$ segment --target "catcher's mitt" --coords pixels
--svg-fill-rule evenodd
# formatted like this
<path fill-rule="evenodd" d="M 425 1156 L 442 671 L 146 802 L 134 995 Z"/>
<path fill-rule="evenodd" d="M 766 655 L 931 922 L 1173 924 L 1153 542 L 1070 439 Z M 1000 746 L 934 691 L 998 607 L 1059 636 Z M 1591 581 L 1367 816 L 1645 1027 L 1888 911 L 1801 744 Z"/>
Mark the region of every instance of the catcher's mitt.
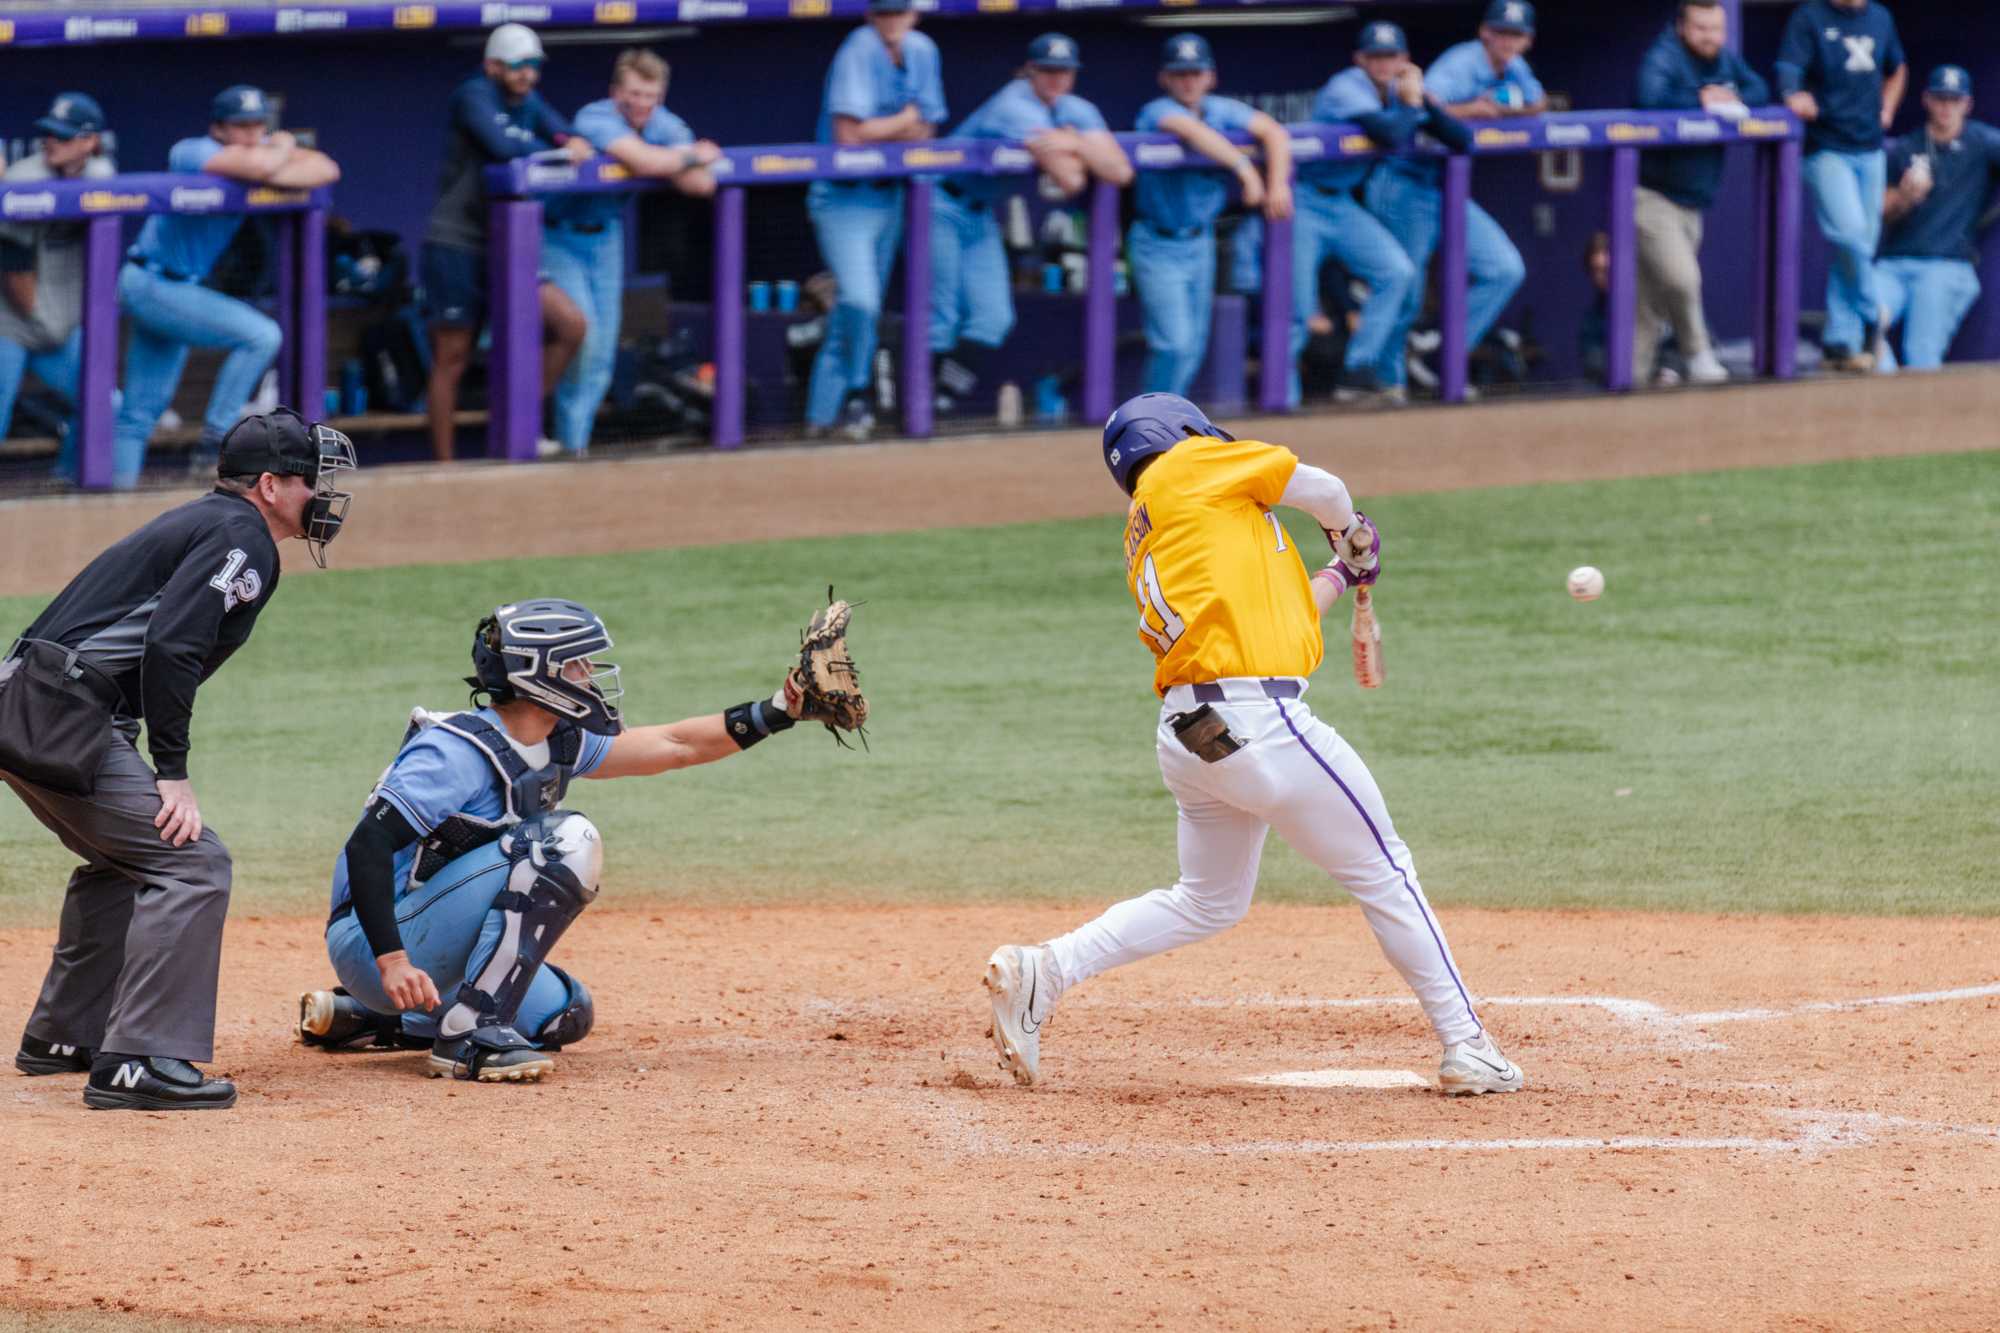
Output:
<path fill-rule="evenodd" d="M 864 738 L 869 707 L 859 685 L 857 670 L 846 643 L 846 633 L 854 607 L 847 601 L 830 601 L 828 606 L 816 613 L 802 635 L 799 663 L 788 676 L 786 694 L 798 697 L 797 717 L 802 721 L 819 721 L 844 745 L 841 731 L 853 731 Z"/>

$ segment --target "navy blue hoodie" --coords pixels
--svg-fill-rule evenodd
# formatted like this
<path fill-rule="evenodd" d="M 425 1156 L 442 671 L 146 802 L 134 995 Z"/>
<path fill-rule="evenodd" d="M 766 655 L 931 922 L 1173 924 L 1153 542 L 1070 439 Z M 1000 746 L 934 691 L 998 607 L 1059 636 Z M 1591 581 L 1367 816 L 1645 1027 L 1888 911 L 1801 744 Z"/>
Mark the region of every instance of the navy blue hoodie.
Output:
<path fill-rule="evenodd" d="M 1704 86 L 1732 87 L 1742 102 L 1753 107 L 1768 101 L 1768 84 L 1735 52 L 1724 48 L 1715 60 L 1703 61 L 1687 48 L 1675 27 L 1669 26 L 1644 57 L 1639 74 L 1637 107 L 1648 110 L 1699 110 Z M 1640 183 L 1687 208 L 1702 210 L 1714 204 L 1726 165 L 1724 148 L 1717 146 L 1646 152 L 1641 159 Z"/>
<path fill-rule="evenodd" d="M 1902 67 L 1906 58 L 1893 20 L 1885 6 L 1871 1 L 1858 11 L 1844 8 L 1825 0 L 1809 0 L 1793 13 L 1783 33 L 1775 67 L 1780 94 L 1808 91 L 1815 97 L 1820 115 L 1806 127 L 1805 151 L 1871 152 L 1882 146 L 1881 101 L 1884 80 Z"/>

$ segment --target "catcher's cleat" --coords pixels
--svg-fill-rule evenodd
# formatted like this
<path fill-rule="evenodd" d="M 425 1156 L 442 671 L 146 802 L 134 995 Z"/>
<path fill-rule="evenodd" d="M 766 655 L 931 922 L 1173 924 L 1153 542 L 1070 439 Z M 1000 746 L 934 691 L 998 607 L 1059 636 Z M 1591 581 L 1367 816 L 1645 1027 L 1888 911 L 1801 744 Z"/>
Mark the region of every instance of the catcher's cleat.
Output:
<path fill-rule="evenodd" d="M 1525 1078 L 1521 1070 L 1503 1054 L 1488 1034 L 1482 1032 L 1476 1039 L 1447 1046 L 1439 1071 L 1439 1089 L 1445 1096 L 1464 1096 L 1488 1093 L 1509 1093 L 1518 1091 L 1525 1086 Z"/>
<path fill-rule="evenodd" d="M 1044 946 L 1002 946 L 991 957 L 982 980 L 990 993 L 993 1019 L 990 1033 L 999 1054 L 1001 1067 L 1011 1073 L 1018 1084 L 1029 1087 L 1039 1080 L 1039 1035 L 1061 991 L 1053 950 Z"/>
<path fill-rule="evenodd" d="M 16 1067 L 23 1075 L 40 1076 L 79 1073 L 88 1073 L 92 1066 L 93 1052 L 90 1048 L 60 1043 L 53 1043 L 29 1036 L 24 1036 L 14 1061 Z"/>
<path fill-rule="evenodd" d="M 430 1077 L 449 1076 L 460 1080 L 486 1082 L 534 1082 L 555 1069 L 555 1061 L 549 1053 L 539 1050 L 511 1026 L 494 1025 L 477 1028 L 457 1038 L 438 1037 L 427 1060 Z"/>
<path fill-rule="evenodd" d="M 421 1049 L 431 1044 L 429 1040 L 404 1033 L 400 1015 L 383 1015 L 369 1009 L 338 986 L 331 990 L 309 991 L 301 994 L 295 1034 L 303 1045 L 329 1050 L 400 1050 Z"/>

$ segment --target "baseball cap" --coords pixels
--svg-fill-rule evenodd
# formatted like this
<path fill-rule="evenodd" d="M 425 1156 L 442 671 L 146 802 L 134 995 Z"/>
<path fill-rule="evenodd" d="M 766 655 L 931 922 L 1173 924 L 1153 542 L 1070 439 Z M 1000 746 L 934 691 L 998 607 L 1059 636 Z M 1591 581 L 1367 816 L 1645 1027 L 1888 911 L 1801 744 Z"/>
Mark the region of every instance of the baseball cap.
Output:
<path fill-rule="evenodd" d="M 211 123 L 268 123 L 270 116 L 268 101 L 261 90 L 251 85 L 233 85 L 218 93 L 212 102 Z"/>
<path fill-rule="evenodd" d="M 1362 29 L 1356 50 L 1363 55 L 1405 54 L 1409 51 L 1406 36 L 1399 25 L 1391 22 L 1370 22 Z"/>
<path fill-rule="evenodd" d="M 1531 0 L 1492 0 L 1485 13 L 1484 24 L 1497 30 L 1522 33 L 1532 35 L 1535 30 L 1535 9 Z"/>
<path fill-rule="evenodd" d="M 913 0 L 868 0 L 866 12 L 870 14 L 883 13 L 900 13 L 907 12 L 914 8 Z"/>
<path fill-rule="evenodd" d="M 218 469 L 219 476 L 254 476 L 265 472 L 316 479 L 321 469 L 321 449 L 303 419 L 289 408 L 279 408 L 270 412 L 242 417 L 222 440 Z"/>
<path fill-rule="evenodd" d="M 1182 33 L 1168 37 L 1162 47 L 1162 68 L 1168 71 L 1194 71 L 1215 69 L 1215 63 L 1211 48 L 1203 36 L 1192 33 Z"/>
<path fill-rule="evenodd" d="M 1930 94 L 1947 97 L 1968 97 L 1972 95 L 1972 82 L 1968 71 L 1960 66 L 1947 64 L 1937 67 L 1931 74 L 1927 89 Z"/>
<path fill-rule="evenodd" d="M 494 29 L 488 38 L 483 59 L 498 61 L 511 67 L 545 60 L 545 53 L 539 38 L 531 28 L 519 23 L 505 23 Z"/>
<path fill-rule="evenodd" d="M 105 116 L 99 104 L 87 94 L 76 92 L 64 92 L 57 95 L 46 115 L 34 122 L 34 128 L 42 134 L 65 140 L 102 131 L 105 126 Z"/>
<path fill-rule="evenodd" d="M 1079 49 L 1075 40 L 1061 33 L 1051 32 L 1037 37 L 1029 45 L 1026 64 L 1040 68 L 1073 70 L 1081 67 Z"/>

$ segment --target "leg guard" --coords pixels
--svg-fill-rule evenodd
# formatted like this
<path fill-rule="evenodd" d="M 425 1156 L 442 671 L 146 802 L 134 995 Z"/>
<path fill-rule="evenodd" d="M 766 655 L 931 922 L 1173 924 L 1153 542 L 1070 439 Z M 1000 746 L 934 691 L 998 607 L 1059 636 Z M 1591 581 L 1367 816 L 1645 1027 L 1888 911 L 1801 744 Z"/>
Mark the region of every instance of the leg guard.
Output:
<path fill-rule="evenodd" d="M 553 964 L 544 964 L 544 970 L 553 974 L 563 982 L 569 991 L 569 1000 L 565 1007 L 546 1021 L 535 1035 L 536 1044 L 544 1051 L 553 1052 L 581 1040 L 588 1035 L 594 1025 L 594 1004 L 592 996 L 584 984 Z"/>
<path fill-rule="evenodd" d="M 475 1028 L 510 1026 L 535 974 L 566 929 L 598 893 L 602 854 L 597 831 L 587 818 L 574 812 L 556 811 L 520 823 L 501 837 L 499 845 L 511 864 L 506 888 L 494 898 L 493 910 L 501 914 L 502 930 L 492 955 L 461 986 L 439 1026 L 439 1042 L 459 1038 Z"/>

